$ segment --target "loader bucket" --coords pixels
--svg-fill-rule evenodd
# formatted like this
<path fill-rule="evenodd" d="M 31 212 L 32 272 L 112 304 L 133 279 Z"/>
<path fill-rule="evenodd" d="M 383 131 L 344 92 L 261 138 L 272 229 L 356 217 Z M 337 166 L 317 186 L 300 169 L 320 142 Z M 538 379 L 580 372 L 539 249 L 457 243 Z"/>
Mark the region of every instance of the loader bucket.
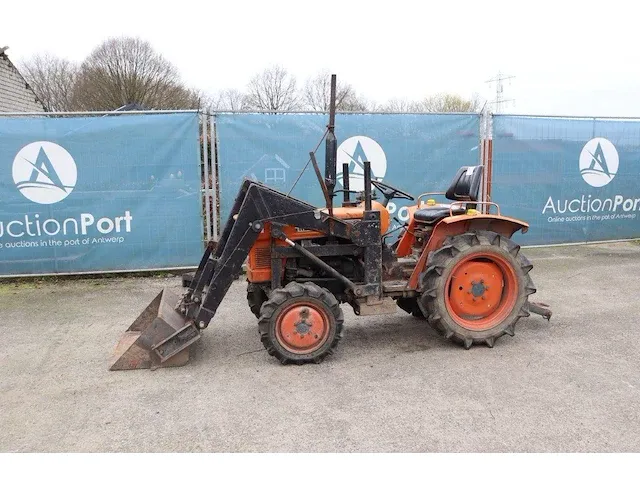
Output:
<path fill-rule="evenodd" d="M 201 335 L 199 330 L 194 323 L 175 310 L 175 306 L 179 303 L 180 297 L 164 288 L 130 326 L 117 344 L 111 364 L 110 370 L 122 370 L 139 369 L 175 366 L 182 366 L 189 362 L 190 346 L 199 339 Z"/>

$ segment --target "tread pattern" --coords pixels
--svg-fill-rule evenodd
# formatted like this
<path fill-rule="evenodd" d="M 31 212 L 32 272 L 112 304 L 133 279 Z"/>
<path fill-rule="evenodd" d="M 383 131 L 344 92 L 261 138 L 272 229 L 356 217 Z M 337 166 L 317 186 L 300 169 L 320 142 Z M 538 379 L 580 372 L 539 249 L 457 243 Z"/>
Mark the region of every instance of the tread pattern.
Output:
<path fill-rule="evenodd" d="M 247 290 L 247 301 L 251 311 L 255 316 L 256 318 L 260 319 L 260 313 L 262 305 L 267 299 L 267 295 L 264 291 L 259 285 L 249 282 L 248 281 Z"/>
<path fill-rule="evenodd" d="M 333 294 L 328 290 L 310 282 L 301 283 L 291 282 L 284 287 L 273 290 L 270 294 L 268 300 L 262 304 L 261 313 L 258 325 L 261 340 L 268 354 L 275 357 L 283 364 L 292 363 L 299 365 L 307 363 L 321 363 L 325 357 L 334 353 L 338 343 L 343 336 L 343 330 L 344 316 L 339 303 Z M 317 350 L 308 354 L 297 354 L 290 352 L 279 345 L 275 333 L 275 324 L 282 306 L 294 299 L 301 299 L 306 297 L 318 301 L 327 311 L 330 321 L 330 333 L 324 345 Z"/>
<path fill-rule="evenodd" d="M 520 251 L 520 246 L 510 239 L 491 231 L 473 231 L 447 238 L 441 248 L 430 253 L 427 263 L 428 267 L 421 276 L 420 281 L 423 293 L 419 299 L 418 304 L 429 324 L 446 338 L 461 344 L 467 349 L 476 344 L 484 344 L 492 349 L 498 338 L 505 334 L 514 336 L 516 323 L 521 319 L 530 315 L 528 308 L 528 296 L 537 291 L 529 275 L 533 265 Z M 445 279 L 443 275 L 464 257 L 469 249 L 476 251 L 486 249 L 500 252 L 509 259 L 515 269 L 519 285 L 518 297 L 512 313 L 502 322 L 490 329 L 483 331 L 468 330 L 457 324 L 449 314 L 443 302 Z"/>

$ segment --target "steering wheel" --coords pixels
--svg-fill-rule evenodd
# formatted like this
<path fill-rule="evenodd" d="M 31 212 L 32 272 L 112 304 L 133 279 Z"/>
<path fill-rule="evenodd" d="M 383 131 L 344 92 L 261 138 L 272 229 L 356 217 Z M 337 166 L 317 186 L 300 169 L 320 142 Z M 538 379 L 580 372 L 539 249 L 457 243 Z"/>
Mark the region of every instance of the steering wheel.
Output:
<path fill-rule="evenodd" d="M 394 198 L 403 199 L 413 201 L 416 199 L 409 194 L 403 191 L 379 181 L 371 179 L 371 183 L 383 194 L 385 200 L 381 202 L 383 206 L 387 206 L 388 202 Z"/>

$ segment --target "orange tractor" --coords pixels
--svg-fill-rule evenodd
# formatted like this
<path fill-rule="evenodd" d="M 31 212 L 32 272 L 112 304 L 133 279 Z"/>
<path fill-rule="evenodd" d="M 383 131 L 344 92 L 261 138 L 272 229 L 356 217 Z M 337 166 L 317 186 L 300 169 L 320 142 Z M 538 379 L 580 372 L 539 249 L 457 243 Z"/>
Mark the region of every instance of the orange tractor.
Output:
<path fill-rule="evenodd" d="M 325 175 L 323 179 L 313 151 L 309 154 L 326 201 L 324 208 L 315 206 L 254 181 L 244 180 L 218 243 L 210 243 L 181 297 L 164 289 L 131 326 L 118 344 L 112 370 L 182 365 L 189 360 L 189 347 L 200 338 L 204 329 L 208 327 L 234 279 L 247 261 L 247 297 L 250 309 L 257 318 L 261 341 L 268 353 L 284 363 L 318 363 L 333 352 L 343 335 L 343 314 L 341 304 L 349 304 L 357 315 L 393 314 L 398 308 L 424 319 L 443 336 L 468 348 L 477 343 L 491 347 L 504 334 L 513 335 L 517 321 L 533 312 L 550 319 L 548 305 L 531 302 L 528 297 L 537 291 L 529 275 L 532 266 L 511 238 L 515 232 L 529 229 L 525 222 L 501 215 L 498 205 L 478 200 L 483 166 L 461 167 L 447 192 L 423 193 L 417 198 L 390 185 L 371 179 L 370 164 L 364 161 L 364 192 L 349 191 L 349 172 L 343 164 L 343 190 L 336 190 L 335 79 L 332 75 L 331 106 L 326 135 Z M 409 210 L 409 219 L 397 241 L 386 243 L 390 221 L 386 204 L 393 199 L 404 199 L 417 202 Z M 344 198 L 341 207 L 333 207 L 334 196 L 341 192 Z M 439 204 L 432 196 L 444 195 L 451 202 Z M 374 187 L 381 195 L 380 201 L 375 200 Z"/>

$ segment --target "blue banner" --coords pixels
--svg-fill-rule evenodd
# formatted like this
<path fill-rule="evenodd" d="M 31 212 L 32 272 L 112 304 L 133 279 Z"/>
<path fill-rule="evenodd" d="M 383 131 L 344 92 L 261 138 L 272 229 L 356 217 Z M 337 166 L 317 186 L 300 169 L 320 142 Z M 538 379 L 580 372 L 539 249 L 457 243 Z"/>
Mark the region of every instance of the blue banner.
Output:
<path fill-rule="evenodd" d="M 0 117 L 0 275 L 42 274 L 157 269 L 197 265 L 203 249 L 203 238 L 198 116 L 194 113 L 123 115 L 103 117 Z"/>
<path fill-rule="evenodd" d="M 635 238 L 640 237 L 640 121 L 629 121 L 597 119 L 546 118 L 515 116 L 495 116 L 493 122 L 493 155 L 492 200 L 500 204 L 502 213 L 522 219 L 530 224 L 530 231 L 518 239 L 524 245 L 540 245 Z"/>
<path fill-rule="evenodd" d="M 479 115 L 469 114 L 337 114 L 335 131 L 338 139 L 337 190 L 342 188 L 342 163 L 348 163 L 350 172 L 350 189 L 361 191 L 364 187 L 362 163 L 367 160 L 371 163 L 372 177 L 405 191 L 417 197 L 420 193 L 446 190 L 460 165 L 479 165 Z M 286 193 L 293 189 L 291 195 L 319 206 L 324 206 L 324 199 L 312 165 L 302 172 L 309 159 L 309 154 L 321 140 L 329 117 L 321 114 L 219 114 L 216 119 L 219 148 L 220 198 L 221 220 L 226 220 L 243 178 L 249 177 Z M 412 202 L 395 199 L 387 206 L 392 215 L 403 221 L 408 218 L 406 206 Z M 324 177 L 325 150 L 323 141 L 316 154 L 321 171 Z M 343 198 L 341 193 L 334 200 L 334 205 L 339 206 Z"/>

